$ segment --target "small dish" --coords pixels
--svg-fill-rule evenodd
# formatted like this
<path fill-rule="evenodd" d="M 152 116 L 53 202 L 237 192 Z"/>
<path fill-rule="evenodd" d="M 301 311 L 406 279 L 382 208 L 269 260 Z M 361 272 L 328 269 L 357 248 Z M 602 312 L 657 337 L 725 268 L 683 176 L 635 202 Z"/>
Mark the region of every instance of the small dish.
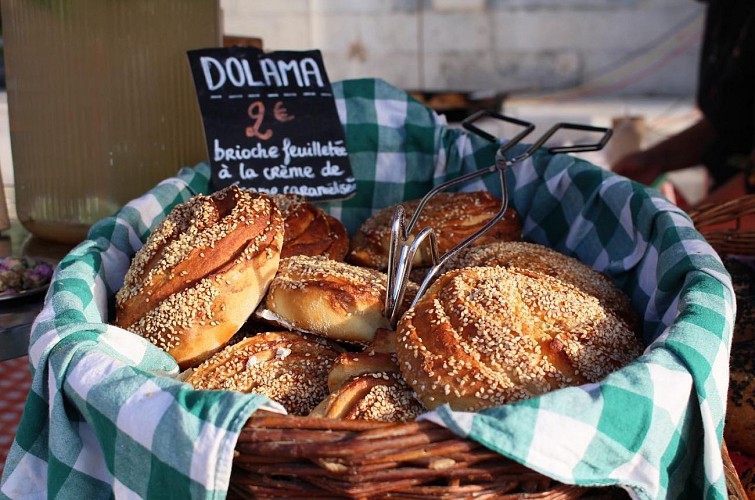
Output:
<path fill-rule="evenodd" d="M 44 293 L 49 287 L 53 272 L 58 262 L 46 258 L 30 256 L 0 258 L 0 289 L 0 302 L 34 296 Z"/>
<path fill-rule="evenodd" d="M 46 291 L 49 287 L 49 281 L 47 284 L 34 288 L 27 290 L 15 291 L 7 290 L 3 292 L 0 292 L 0 302 L 3 302 L 38 295 Z"/>

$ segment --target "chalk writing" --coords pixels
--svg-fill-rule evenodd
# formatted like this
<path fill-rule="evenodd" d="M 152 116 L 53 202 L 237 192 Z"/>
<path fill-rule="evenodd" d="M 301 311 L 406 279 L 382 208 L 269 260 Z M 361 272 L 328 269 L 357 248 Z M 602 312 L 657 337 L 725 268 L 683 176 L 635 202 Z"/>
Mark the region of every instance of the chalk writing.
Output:
<path fill-rule="evenodd" d="M 264 57 L 254 60 L 250 60 L 245 58 L 229 57 L 223 61 L 211 56 L 206 56 L 199 59 L 206 86 L 210 91 L 218 90 L 227 83 L 237 88 L 250 87 L 284 87 L 293 86 L 305 88 L 314 86 L 325 87 L 324 79 L 319 66 L 313 58 L 307 57 L 300 60 L 275 60 Z"/>
<path fill-rule="evenodd" d="M 265 147 L 262 143 L 258 143 L 250 147 L 243 147 L 239 144 L 229 147 L 222 147 L 219 139 L 215 138 L 213 142 L 212 160 L 217 162 L 226 161 L 231 161 L 257 159 L 276 159 L 280 157 L 280 149 L 277 145 L 272 145 Z"/>
<path fill-rule="evenodd" d="M 269 129 L 263 132 L 259 131 L 263 122 L 265 110 L 264 104 L 260 101 L 255 101 L 249 105 L 247 112 L 248 116 L 253 119 L 253 125 L 246 127 L 246 137 L 255 137 L 266 140 L 273 136 L 273 131 Z"/>
<path fill-rule="evenodd" d="M 278 165 L 280 166 L 266 167 L 263 170 L 263 174 L 265 178 L 269 180 L 280 179 L 305 178 L 311 179 L 315 177 L 314 169 L 310 166 L 296 166 Z"/>
<path fill-rule="evenodd" d="M 277 101 L 274 106 L 274 112 L 273 110 L 274 117 L 277 121 L 282 122 L 286 122 L 294 119 L 295 117 L 289 114 L 282 101 Z"/>
<path fill-rule="evenodd" d="M 344 136 L 320 51 L 283 51 L 268 53 L 249 47 L 230 47 L 221 49 L 203 49 L 189 52 L 189 60 L 202 113 L 212 174 L 211 187 L 215 189 L 234 184 L 272 194 L 283 193 L 298 193 L 314 201 L 341 199 L 353 195 L 356 189 Z"/>

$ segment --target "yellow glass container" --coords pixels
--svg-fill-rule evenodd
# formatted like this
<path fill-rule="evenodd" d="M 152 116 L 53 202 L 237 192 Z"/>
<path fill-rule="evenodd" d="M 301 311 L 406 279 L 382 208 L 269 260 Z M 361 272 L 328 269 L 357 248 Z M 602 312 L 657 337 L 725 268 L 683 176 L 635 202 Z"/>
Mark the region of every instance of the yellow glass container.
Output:
<path fill-rule="evenodd" d="M 202 122 L 186 54 L 187 50 L 221 46 L 219 0 L 2 0 L 2 7 L 9 120 L 18 219 L 35 236 L 68 244 L 84 240 L 89 226 L 187 165 L 193 165 L 207 158 Z"/>

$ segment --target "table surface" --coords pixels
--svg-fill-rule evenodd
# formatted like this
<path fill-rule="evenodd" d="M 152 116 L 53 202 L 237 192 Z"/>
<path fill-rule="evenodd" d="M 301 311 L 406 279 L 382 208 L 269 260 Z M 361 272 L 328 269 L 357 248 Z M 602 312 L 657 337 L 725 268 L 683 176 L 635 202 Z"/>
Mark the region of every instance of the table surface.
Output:
<path fill-rule="evenodd" d="M 31 384 L 32 379 L 29 367 L 29 360 L 27 356 L 23 356 L 0 362 L 0 473 L 2 473 L 9 450 L 17 430 Z"/>

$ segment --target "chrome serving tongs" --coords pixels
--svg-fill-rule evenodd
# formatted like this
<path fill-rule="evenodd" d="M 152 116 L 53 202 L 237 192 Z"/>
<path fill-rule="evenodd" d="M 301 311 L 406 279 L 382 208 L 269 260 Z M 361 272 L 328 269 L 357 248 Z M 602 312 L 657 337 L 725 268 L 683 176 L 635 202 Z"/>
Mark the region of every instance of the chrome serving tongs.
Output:
<path fill-rule="evenodd" d="M 415 254 L 423 243 L 429 242 L 432 265 L 428 270 L 410 307 L 413 307 L 449 259 L 491 228 L 503 218 L 508 207 L 508 194 L 505 176 L 506 169 L 514 166 L 529 158 L 560 130 L 567 129 L 602 134 L 600 141 L 594 143 L 552 147 L 547 150 L 550 154 L 595 151 L 602 149 L 611 137 L 612 133 L 611 129 L 586 125 L 566 123 L 557 123 L 524 151 L 508 159 L 504 154 L 517 145 L 536 128 L 533 123 L 484 110 L 470 116 L 461 123 L 464 128 L 487 140 L 494 142 L 499 141 L 497 137 L 477 127 L 474 122 L 487 117 L 510 123 L 523 128 L 520 132 L 504 143 L 496 152 L 494 165 L 461 176 L 441 184 L 430 190 L 421 200 L 407 225 L 404 207 L 397 205 L 392 222 L 388 266 L 388 279 L 384 310 L 384 316 L 389 319 L 392 329 L 396 328 Z M 453 186 L 465 183 L 475 178 L 497 172 L 501 185 L 501 206 L 498 212 L 480 229 L 443 255 L 439 255 L 437 235 L 432 227 L 425 227 L 412 240 L 411 233 L 419 218 L 421 211 L 433 196 Z"/>

